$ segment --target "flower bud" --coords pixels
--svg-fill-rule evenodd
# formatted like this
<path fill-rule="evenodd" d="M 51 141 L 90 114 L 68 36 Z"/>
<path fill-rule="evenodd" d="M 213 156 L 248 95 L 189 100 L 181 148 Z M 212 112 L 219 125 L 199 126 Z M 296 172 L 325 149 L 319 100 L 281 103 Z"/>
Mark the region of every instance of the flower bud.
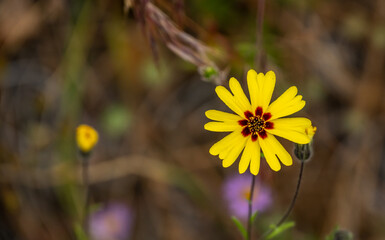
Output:
<path fill-rule="evenodd" d="M 216 67 L 210 66 L 203 66 L 198 69 L 198 70 L 202 77 L 205 81 L 214 82 L 216 81 L 214 80 L 218 78 L 220 74 L 219 75 L 219 71 Z"/>
<path fill-rule="evenodd" d="M 317 129 L 316 127 L 311 126 L 305 130 L 306 133 L 310 139 L 310 142 L 307 144 L 295 144 L 295 148 L 294 153 L 297 158 L 301 161 L 306 161 L 310 159 L 313 151 L 312 146 L 313 137 Z"/>
<path fill-rule="evenodd" d="M 353 234 L 351 232 L 344 230 L 338 230 L 336 231 L 335 231 L 333 240 L 353 240 Z"/>
<path fill-rule="evenodd" d="M 77 145 L 80 151 L 83 155 L 87 155 L 94 147 L 97 144 L 98 140 L 98 133 L 95 129 L 90 126 L 84 124 L 77 126 L 76 135 Z"/>
<path fill-rule="evenodd" d="M 312 148 L 310 144 L 295 144 L 295 146 L 294 153 L 297 158 L 302 161 L 306 161 L 306 160 L 310 159 L 311 154 L 312 152 Z"/>

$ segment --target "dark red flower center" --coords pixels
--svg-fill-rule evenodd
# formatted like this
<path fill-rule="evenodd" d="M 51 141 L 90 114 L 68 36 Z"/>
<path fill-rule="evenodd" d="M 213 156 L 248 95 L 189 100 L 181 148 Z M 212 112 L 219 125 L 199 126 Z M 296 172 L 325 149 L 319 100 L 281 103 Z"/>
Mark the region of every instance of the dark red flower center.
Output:
<path fill-rule="evenodd" d="M 266 133 L 265 129 L 273 129 L 273 125 L 274 125 L 272 122 L 268 121 L 271 117 L 271 113 L 263 113 L 263 111 L 262 107 L 257 107 L 254 114 L 249 111 L 244 112 L 245 118 L 247 119 L 239 120 L 239 124 L 244 127 L 242 131 L 243 136 L 247 137 L 247 136 L 251 135 L 252 141 L 256 141 L 258 137 L 259 136 L 263 139 L 267 137 L 267 133 Z"/>
<path fill-rule="evenodd" d="M 265 121 L 257 116 L 253 116 L 249 118 L 247 122 L 247 126 L 251 133 L 257 132 L 261 132 L 264 128 L 266 124 L 265 125 Z"/>

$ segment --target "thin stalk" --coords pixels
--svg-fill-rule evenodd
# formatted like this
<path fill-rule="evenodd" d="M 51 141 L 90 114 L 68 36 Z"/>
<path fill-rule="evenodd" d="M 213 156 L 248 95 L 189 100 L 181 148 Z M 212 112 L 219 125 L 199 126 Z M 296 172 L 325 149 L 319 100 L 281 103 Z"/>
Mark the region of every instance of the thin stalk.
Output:
<path fill-rule="evenodd" d="M 82 172 L 83 184 L 85 199 L 84 203 L 83 220 L 83 224 L 84 230 L 86 235 L 89 236 L 88 220 L 89 210 L 89 184 L 88 165 L 88 156 L 84 156 L 82 153 Z"/>
<path fill-rule="evenodd" d="M 252 222 L 251 218 L 252 214 L 252 205 L 253 197 L 255 182 L 255 175 L 252 175 L 252 179 L 250 191 L 250 195 L 248 205 L 248 212 L 247 229 L 247 240 L 250 240 L 251 238 L 252 226 Z"/>
<path fill-rule="evenodd" d="M 301 165 L 296 188 L 293 198 L 286 212 L 282 217 L 278 223 L 276 225 L 274 229 L 270 229 L 270 230 L 264 233 L 261 237 L 261 239 L 263 239 L 270 234 L 273 230 L 278 227 L 283 223 L 284 223 L 290 214 L 295 204 L 297 197 L 299 193 L 300 186 L 303 174 L 304 166 L 305 161 L 301 161 Z"/>
<path fill-rule="evenodd" d="M 257 18 L 256 23 L 256 49 L 255 64 L 257 71 L 262 71 L 264 67 L 262 63 L 263 51 L 262 43 L 263 35 L 263 25 L 265 6 L 265 0 L 258 0 Z"/>
<path fill-rule="evenodd" d="M 297 184 L 296 190 L 291 203 L 285 214 L 279 222 L 278 221 L 277 227 L 281 225 L 287 218 L 291 212 L 293 208 L 297 198 L 299 191 L 302 178 L 304 166 L 304 161 L 301 161 L 301 165 L 298 179 Z"/>

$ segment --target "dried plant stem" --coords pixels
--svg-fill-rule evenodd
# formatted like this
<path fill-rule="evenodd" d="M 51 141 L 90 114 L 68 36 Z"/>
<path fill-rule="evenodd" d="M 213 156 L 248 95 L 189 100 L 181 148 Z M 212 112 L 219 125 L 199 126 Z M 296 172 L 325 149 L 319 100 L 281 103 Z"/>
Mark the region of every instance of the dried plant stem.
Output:
<path fill-rule="evenodd" d="M 88 218 L 89 212 L 89 184 L 88 165 L 88 156 L 82 156 L 82 175 L 83 181 L 84 195 L 84 203 L 83 222 L 84 231 L 87 237 L 88 236 L 89 236 Z"/>
<path fill-rule="evenodd" d="M 271 233 L 274 229 L 278 227 L 283 223 L 284 223 L 290 214 L 295 204 L 299 191 L 302 178 L 303 174 L 304 166 L 305 162 L 303 161 L 301 161 L 301 165 L 298 178 L 297 183 L 296 189 L 292 200 L 290 204 L 288 209 L 287 209 L 285 214 L 284 214 L 280 220 L 276 225 L 275 228 L 271 229 L 263 234 L 261 237 L 261 239 L 263 239 Z"/>
<path fill-rule="evenodd" d="M 248 206 L 248 212 L 247 229 L 247 240 L 250 240 L 251 238 L 252 226 L 252 222 L 251 218 L 252 214 L 252 205 L 255 182 L 255 175 L 252 175 L 252 180 L 250 190 L 250 194 Z"/>

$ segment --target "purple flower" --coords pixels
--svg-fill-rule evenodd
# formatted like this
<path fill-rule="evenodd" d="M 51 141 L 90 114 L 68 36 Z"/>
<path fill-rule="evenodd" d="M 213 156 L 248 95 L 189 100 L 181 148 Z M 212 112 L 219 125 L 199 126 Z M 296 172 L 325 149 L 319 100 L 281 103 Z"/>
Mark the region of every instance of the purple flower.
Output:
<path fill-rule="evenodd" d="M 89 220 L 90 228 L 90 234 L 92 240 L 122 240 L 127 239 L 130 232 L 132 221 L 132 214 L 125 204 L 118 203 L 114 203 L 105 206 L 91 215 Z"/>
<path fill-rule="evenodd" d="M 241 219 L 247 219 L 248 211 L 248 199 L 250 198 L 251 176 L 252 175 L 244 174 L 242 175 L 235 175 L 226 179 L 226 180 L 223 186 L 223 191 L 224 197 L 228 205 L 229 210 L 231 214 Z M 257 180 L 256 180 L 254 188 L 253 198 L 252 202 L 253 206 L 253 211 L 263 212 L 269 208 L 272 202 L 271 192 L 269 188 Z"/>

